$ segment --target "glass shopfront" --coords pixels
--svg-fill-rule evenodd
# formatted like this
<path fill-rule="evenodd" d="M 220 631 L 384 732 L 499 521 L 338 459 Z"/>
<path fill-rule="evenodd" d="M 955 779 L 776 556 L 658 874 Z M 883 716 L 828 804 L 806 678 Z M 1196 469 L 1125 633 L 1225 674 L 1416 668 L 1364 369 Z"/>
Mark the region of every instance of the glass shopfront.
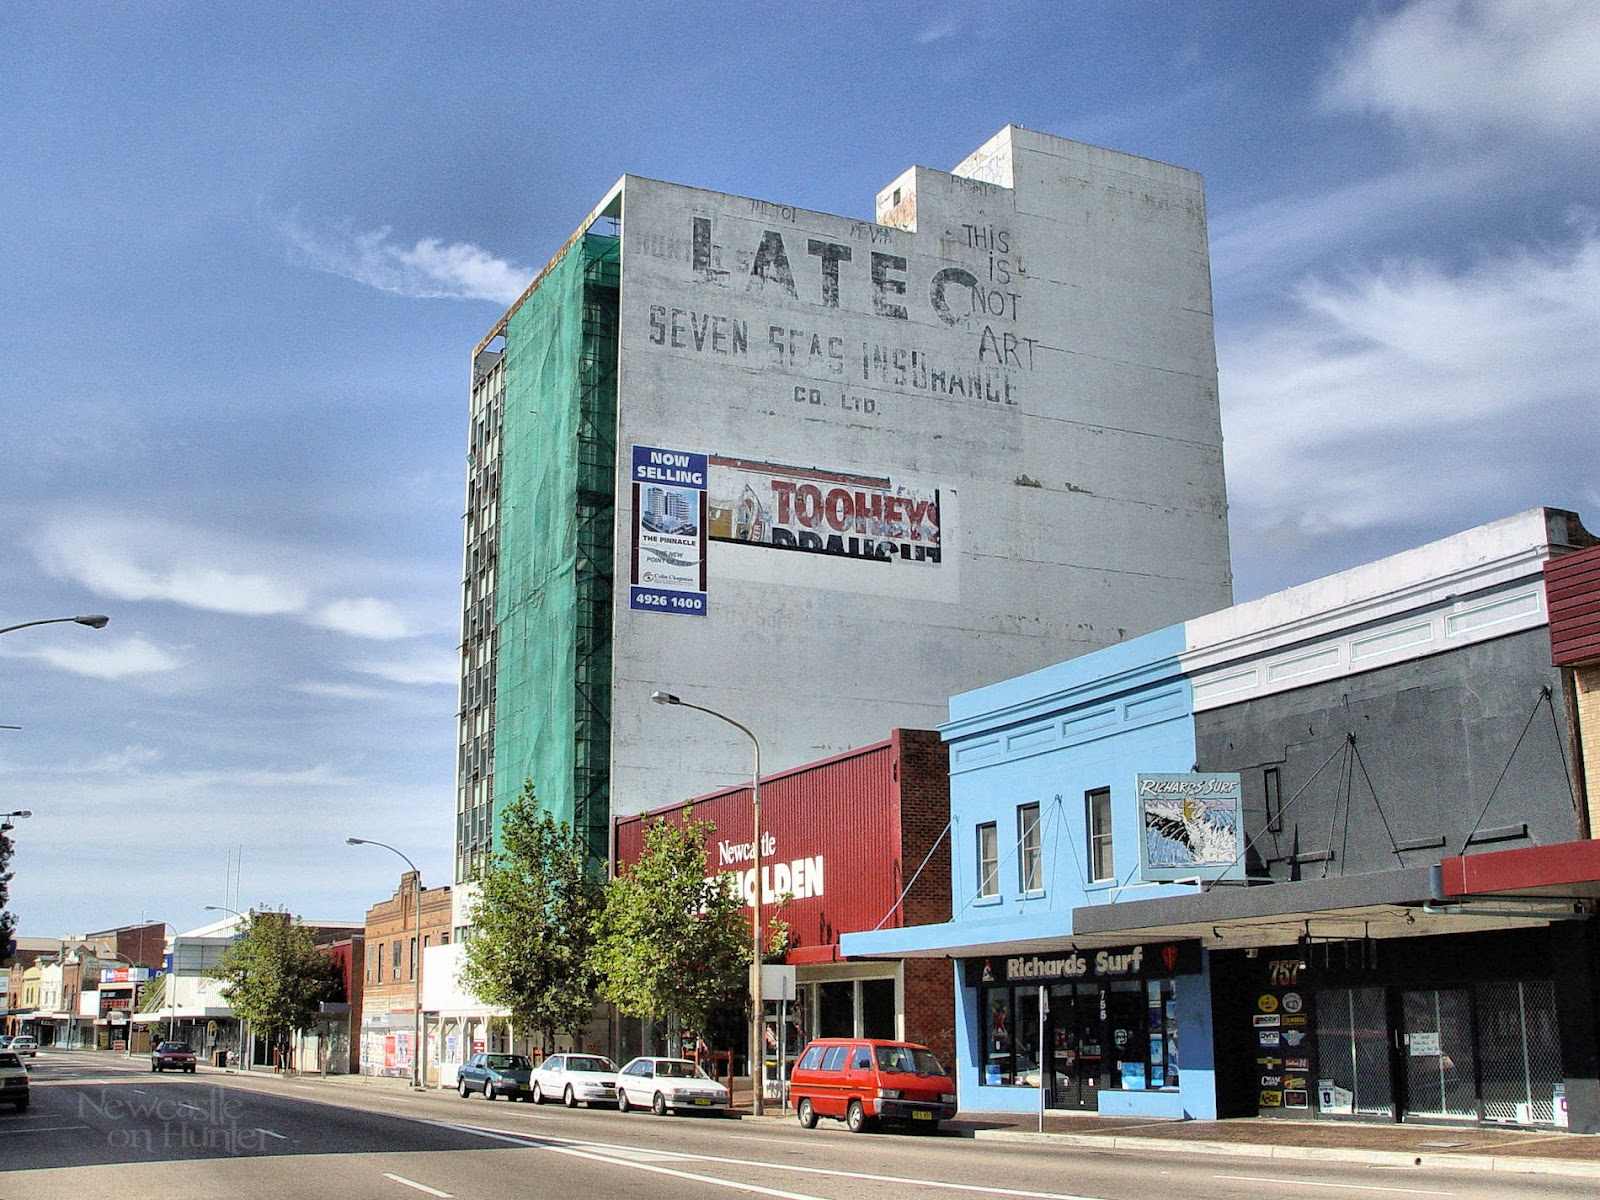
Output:
<path fill-rule="evenodd" d="M 980 1087 L 1046 1087 L 1046 1103 L 1055 1108 L 1096 1109 L 1102 1090 L 1137 1091 L 1177 1089 L 1179 1078 L 1177 999 L 1180 987 L 1203 987 L 1200 978 L 1186 981 L 1176 977 L 1200 971 L 1197 943 L 1067 953 L 1057 958 L 1036 955 L 1004 959 L 971 960 L 967 965 L 967 981 L 978 989 L 983 1024 Z"/>

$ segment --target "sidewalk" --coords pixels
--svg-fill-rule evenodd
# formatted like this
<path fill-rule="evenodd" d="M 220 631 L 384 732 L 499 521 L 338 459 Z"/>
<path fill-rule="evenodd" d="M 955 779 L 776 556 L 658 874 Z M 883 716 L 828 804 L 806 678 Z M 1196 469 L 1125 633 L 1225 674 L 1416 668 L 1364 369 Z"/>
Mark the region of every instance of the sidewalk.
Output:
<path fill-rule="evenodd" d="M 1104 1117 L 1088 1113 L 1047 1111 L 1041 1134 L 1038 1114 L 962 1112 L 942 1126 L 946 1132 L 960 1137 L 1110 1150 L 1238 1156 L 1592 1177 L 1600 1180 L 1600 1136 L 1528 1129 L 1283 1120 L 1251 1118 L 1204 1121 L 1141 1120 Z M 369 1089 L 403 1093 L 409 1089 L 409 1080 L 357 1075 L 307 1074 L 275 1076 L 302 1082 L 323 1082 L 349 1090 Z M 735 1079 L 731 1111 L 743 1119 L 752 1119 L 749 1080 Z M 762 1120 L 794 1121 L 794 1112 L 767 1102 Z M 257 1068 L 247 1074 L 252 1077 L 273 1077 L 271 1070 Z M 221 1072 L 202 1066 L 202 1073 Z"/>
<path fill-rule="evenodd" d="M 1047 1111 L 1041 1134 L 1038 1114 L 960 1112 L 942 1128 L 960 1137 L 1127 1151 L 1228 1155 L 1254 1157 L 1582 1176 L 1600 1179 L 1600 1135 L 1579 1135 L 1556 1131 L 1405 1124 L 1364 1124 L 1336 1121 L 1298 1121 L 1252 1118 L 1183 1121 L 1101 1117 L 1091 1113 Z M 752 1098 L 748 1080 L 735 1080 L 733 1110 L 748 1118 Z M 767 1103 L 763 1119 L 794 1120 L 793 1112 Z"/>

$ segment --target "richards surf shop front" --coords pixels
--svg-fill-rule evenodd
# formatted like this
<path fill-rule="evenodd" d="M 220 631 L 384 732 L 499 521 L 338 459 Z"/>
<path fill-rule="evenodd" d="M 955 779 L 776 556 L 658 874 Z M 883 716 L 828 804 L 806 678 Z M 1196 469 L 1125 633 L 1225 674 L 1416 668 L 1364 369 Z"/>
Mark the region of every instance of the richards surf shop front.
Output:
<path fill-rule="evenodd" d="M 974 1109 L 1008 1110 L 1014 1106 L 999 1089 L 1044 1089 L 1043 1104 L 1050 1108 L 1160 1115 L 1195 1108 L 1181 1097 L 1184 1068 L 1181 1047 L 1195 1049 L 1208 1094 L 1210 1090 L 1209 1011 L 1201 948 L 1196 941 L 1178 941 L 963 960 L 963 977 L 977 1022 L 974 1060 L 982 1096 L 963 1102 Z"/>

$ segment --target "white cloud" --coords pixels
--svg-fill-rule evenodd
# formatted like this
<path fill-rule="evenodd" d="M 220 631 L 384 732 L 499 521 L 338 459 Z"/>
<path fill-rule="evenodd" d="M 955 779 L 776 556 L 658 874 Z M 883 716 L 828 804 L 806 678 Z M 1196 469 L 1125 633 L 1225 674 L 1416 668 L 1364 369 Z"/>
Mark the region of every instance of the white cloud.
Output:
<path fill-rule="evenodd" d="M 1586 487 L 1578 477 L 1597 457 L 1594 382 L 1600 371 L 1600 237 L 1588 230 L 1563 252 L 1525 252 L 1485 262 L 1454 275 L 1422 263 L 1395 263 L 1358 279 L 1302 287 L 1298 312 L 1280 325 L 1223 341 L 1218 347 L 1232 500 L 1238 523 L 1253 528 L 1290 526 L 1313 538 L 1319 529 L 1361 529 L 1393 522 L 1401 509 L 1413 518 L 1453 510 L 1506 514 L 1529 504 L 1499 498 L 1530 477 L 1551 502 Z"/>
<path fill-rule="evenodd" d="M 393 605 L 381 600 L 370 598 L 353 598 L 333 601 L 321 607 L 312 618 L 313 624 L 355 636 L 380 640 L 387 640 L 409 637 L 413 632 L 402 615 Z"/>
<path fill-rule="evenodd" d="M 56 643 L 26 652 L 27 656 L 79 675 L 96 679 L 115 680 L 176 670 L 186 664 L 183 659 L 141 637 L 133 637 L 121 640 L 107 639 L 102 636 L 89 643 L 68 644 Z"/>
<path fill-rule="evenodd" d="M 410 247 L 392 242 L 388 227 L 366 232 L 312 230 L 293 216 L 277 220 L 278 230 L 289 245 L 293 262 L 405 297 L 486 300 L 508 305 L 519 297 L 538 272 L 509 263 L 470 243 L 447 243 L 435 238 L 423 238 Z"/>
<path fill-rule="evenodd" d="M 292 685 L 291 690 L 305 695 L 334 700 L 367 702 L 376 701 L 386 701 L 392 699 L 392 693 L 380 688 L 312 681 Z"/>
<path fill-rule="evenodd" d="M 123 514 L 82 512 L 49 519 L 33 542 L 36 559 L 49 575 L 77 582 L 104 596 L 131 601 L 165 601 L 200 610 L 255 617 L 283 616 L 353 636 L 379 640 L 406 638 L 415 632 L 400 610 L 389 602 L 368 597 L 325 596 L 341 583 L 318 555 L 294 547 L 236 535 L 222 536 L 203 529 Z"/>
<path fill-rule="evenodd" d="M 396 683 L 408 685 L 457 685 L 460 680 L 461 661 L 458 655 L 446 651 L 430 656 L 414 656 L 404 660 L 355 664 L 355 670 Z"/>
<path fill-rule="evenodd" d="M 1590 0 L 1417 0 L 1395 11 L 1360 21 L 1324 93 L 1329 106 L 1385 114 L 1404 125 L 1454 137 L 1495 129 L 1592 139 L 1600 116 L 1600 5 Z"/>
<path fill-rule="evenodd" d="M 1352 183 L 1324 193 L 1273 200 L 1213 219 L 1210 223 L 1213 278 L 1218 291 L 1277 280 L 1330 252 L 1347 252 L 1371 236 L 1391 233 L 1398 223 L 1482 192 L 1500 172 L 1498 165 L 1476 158 L 1444 166 L 1426 164 Z"/>
<path fill-rule="evenodd" d="M 298 612 L 306 603 L 305 591 L 292 583 L 272 577 L 243 562 L 205 561 L 213 556 L 241 560 L 245 553 L 195 544 L 196 532 L 128 518 L 57 518 L 47 524 L 36 546 L 41 565 L 54 576 L 78 580 L 104 595 L 126 600 L 166 600 L 205 610 L 256 616 Z"/>

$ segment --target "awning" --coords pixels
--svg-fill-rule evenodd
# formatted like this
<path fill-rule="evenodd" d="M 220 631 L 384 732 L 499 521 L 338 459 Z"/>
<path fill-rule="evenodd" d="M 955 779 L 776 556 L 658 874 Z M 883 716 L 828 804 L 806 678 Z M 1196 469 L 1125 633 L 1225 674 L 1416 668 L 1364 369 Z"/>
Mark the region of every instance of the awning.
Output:
<path fill-rule="evenodd" d="M 1522 848 L 1444 859 L 1439 867 L 1440 898 L 1451 899 L 1478 896 L 1551 898 L 1586 903 L 1600 897 L 1600 840 L 1585 840 Z"/>
<path fill-rule="evenodd" d="M 1434 867 L 1422 866 L 1350 876 L 1255 885 L 1219 884 L 1204 891 L 1072 908 L 1071 912 L 1040 911 L 991 920 L 970 920 L 842 936 L 841 947 L 849 957 L 980 957 L 1110 947 L 1157 941 L 1197 941 L 1209 948 L 1227 950 L 1294 944 L 1304 936 L 1316 941 L 1397 938 L 1545 925 L 1572 913 L 1546 902 L 1484 906 L 1440 904 Z"/>

